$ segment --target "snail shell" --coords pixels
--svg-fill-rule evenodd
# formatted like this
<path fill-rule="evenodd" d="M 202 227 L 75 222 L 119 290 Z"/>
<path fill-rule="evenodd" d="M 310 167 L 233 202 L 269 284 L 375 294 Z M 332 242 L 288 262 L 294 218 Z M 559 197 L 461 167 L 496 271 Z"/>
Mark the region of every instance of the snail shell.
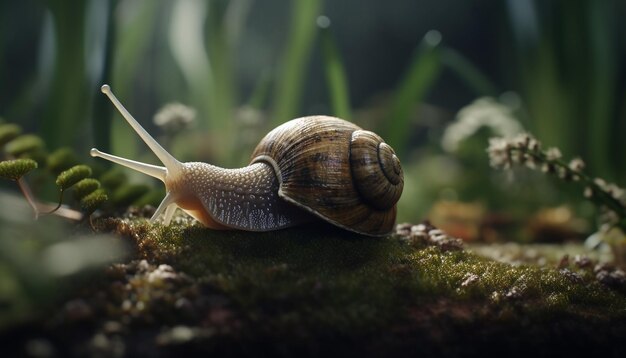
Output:
<path fill-rule="evenodd" d="M 325 116 L 312 116 L 292 120 L 274 129 L 263 138 L 254 150 L 251 163 L 264 162 L 268 163 L 273 167 L 279 182 L 279 197 L 308 211 L 335 225 L 360 233 L 377 236 L 385 235 L 391 232 L 396 218 L 396 204 L 402 192 L 404 182 L 402 169 L 399 161 L 392 148 L 377 135 L 342 119 Z"/>
<path fill-rule="evenodd" d="M 161 180 L 165 184 L 166 194 L 149 221 L 153 222 L 163 214 L 165 226 L 169 224 L 176 209 L 180 208 L 206 226 L 215 229 L 237 229 L 255 231 L 277 230 L 309 221 L 316 216 L 345 229 L 372 236 L 382 236 L 391 232 L 396 218 L 396 204 L 403 189 L 403 174 L 399 161 L 392 148 L 377 135 L 341 119 L 325 116 L 304 117 L 292 120 L 274 129 L 263 138 L 254 151 L 250 165 L 236 169 L 227 169 L 200 162 L 179 162 L 169 153 L 140 125 L 115 96 L 108 85 L 103 85 L 102 89 L 129 124 L 165 166 L 160 166 L 144 163 L 102 152 L 94 148 L 90 152 L 92 156 L 102 158 Z"/>

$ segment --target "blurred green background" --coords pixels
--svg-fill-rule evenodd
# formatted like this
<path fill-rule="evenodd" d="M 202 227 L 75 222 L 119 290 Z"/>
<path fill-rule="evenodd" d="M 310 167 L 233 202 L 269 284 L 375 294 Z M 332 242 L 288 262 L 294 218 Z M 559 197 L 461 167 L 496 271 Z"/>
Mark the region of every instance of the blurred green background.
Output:
<path fill-rule="evenodd" d="M 398 220 L 416 222 L 433 213 L 433 205 L 441 201 L 470 204 L 468 217 L 485 222 L 484 212 L 503 212 L 518 217 L 567 202 L 577 214 L 591 219 L 594 210 L 579 200 L 582 188 L 564 187 L 537 174 L 520 172 L 513 183 L 489 168 L 485 151 L 488 137 L 509 128 L 530 131 L 547 146 L 559 146 L 566 157 L 582 156 L 592 174 L 624 185 L 626 173 L 623 157 L 626 147 L 626 66 L 626 30 L 622 21 L 626 11 L 625 1 L 442 0 L 436 1 L 378 0 L 263 0 L 178 0 L 174 1 L 104 0 L 78 1 L 48 0 L 0 1 L 0 116 L 44 137 L 49 150 L 69 145 L 86 158 L 91 146 L 119 155 L 156 164 L 156 160 L 98 90 L 107 82 L 133 115 L 180 160 L 205 161 L 228 167 L 244 166 L 255 144 L 270 129 L 285 120 L 311 114 L 337 115 L 379 133 L 397 150 L 405 171 L 406 183 Z M 176 134 L 166 133 L 152 121 L 160 107 L 176 101 L 196 109 L 196 121 Z M 469 111 L 456 113 L 473 103 Z"/>

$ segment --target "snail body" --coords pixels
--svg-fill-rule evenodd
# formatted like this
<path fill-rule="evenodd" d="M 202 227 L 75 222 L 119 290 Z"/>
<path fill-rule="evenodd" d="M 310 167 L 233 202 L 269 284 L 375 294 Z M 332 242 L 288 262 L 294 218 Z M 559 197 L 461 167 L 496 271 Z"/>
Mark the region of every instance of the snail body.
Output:
<path fill-rule="evenodd" d="M 397 202 L 402 192 L 403 175 L 399 160 L 391 148 L 377 135 L 342 119 L 325 116 L 313 116 L 294 119 L 275 128 L 262 139 L 253 152 L 249 166 L 236 169 L 226 169 L 200 162 L 181 163 L 164 150 L 137 122 L 113 95 L 107 84 L 101 90 L 108 96 L 124 117 L 162 162 L 164 167 L 137 162 L 91 149 L 91 155 L 109 160 L 160 179 L 165 183 L 167 194 L 153 215 L 152 222 L 164 213 L 164 224 L 169 224 L 176 208 L 180 208 L 209 228 L 260 231 L 277 230 L 320 218 L 344 229 L 371 236 L 382 236 L 390 233 L 395 222 Z"/>

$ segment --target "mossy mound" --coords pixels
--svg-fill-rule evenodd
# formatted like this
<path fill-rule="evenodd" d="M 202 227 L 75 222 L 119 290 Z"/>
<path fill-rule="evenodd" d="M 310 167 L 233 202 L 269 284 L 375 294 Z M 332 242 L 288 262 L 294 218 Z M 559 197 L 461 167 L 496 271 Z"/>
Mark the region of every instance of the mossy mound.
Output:
<path fill-rule="evenodd" d="M 456 241 L 431 228 L 402 227 L 396 235 L 385 238 L 371 238 L 345 232 L 323 224 L 267 233 L 257 233 L 207 230 L 180 217 L 173 226 L 150 225 L 144 218 L 130 220 L 106 219 L 96 222 L 101 229 L 130 237 L 137 250 L 135 260 L 110 267 L 101 281 L 67 304 L 50 322 L 53 342 L 81 341 L 66 354 L 76 355 L 108 354 L 170 356 L 186 353 L 226 355 L 318 356 L 329 353 L 371 356 L 433 354 L 449 356 L 478 354 L 483 352 L 543 355 L 568 352 L 577 353 L 590 349 L 611 355 L 624 352 L 626 328 L 626 292 L 623 284 L 607 285 L 599 281 L 592 267 L 551 268 L 532 266 L 513 266 L 484 258 L 463 250 Z"/>

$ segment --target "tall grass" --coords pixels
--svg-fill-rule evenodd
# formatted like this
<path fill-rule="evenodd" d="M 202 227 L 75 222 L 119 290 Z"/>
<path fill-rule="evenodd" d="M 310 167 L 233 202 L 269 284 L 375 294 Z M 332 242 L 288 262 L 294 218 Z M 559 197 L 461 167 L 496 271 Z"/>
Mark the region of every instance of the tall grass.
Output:
<path fill-rule="evenodd" d="M 87 112 L 88 90 L 85 61 L 85 20 L 86 2 L 81 1 L 76 3 L 59 0 L 48 1 L 49 10 L 52 12 L 56 45 L 53 74 L 50 92 L 47 99 L 46 110 L 41 126 L 43 139 L 53 148 L 74 143 L 77 132 L 71 129 L 80 127 L 85 118 Z"/>
<path fill-rule="evenodd" d="M 82 136 L 90 120 L 95 145 L 123 156 L 137 158 L 143 146 L 97 90 L 101 82 L 110 82 L 118 95 L 145 124 L 157 106 L 171 100 L 181 101 L 198 109 L 199 130 L 210 133 L 215 155 L 224 164 L 231 164 L 238 155 L 233 145 L 241 134 L 235 109 L 247 100 L 258 109 L 269 109 L 267 129 L 302 114 L 302 93 L 308 82 L 308 71 L 314 48 L 319 47 L 332 114 L 359 122 L 351 103 L 349 83 L 341 47 L 336 41 L 331 28 L 316 27 L 316 21 L 323 10 L 324 0 L 292 1 L 284 21 L 286 39 L 279 59 L 269 75 L 260 75 L 258 90 L 250 99 L 240 98 L 237 56 L 238 35 L 245 27 L 253 0 L 177 1 L 134 1 L 108 0 L 107 41 L 102 50 L 103 66 L 94 83 L 86 57 L 85 35 L 94 26 L 87 21 L 89 8 L 95 0 L 75 3 L 57 0 L 38 3 L 41 14 L 49 11 L 54 22 L 53 61 L 46 61 L 44 51 L 38 50 L 42 65 L 53 63 L 50 72 L 32 70 L 31 81 L 19 84 L 27 90 L 2 88 L 2 94 L 11 96 L 13 102 L 2 108 L 3 114 L 16 113 L 39 120 L 41 133 L 51 148 L 70 144 L 92 145 Z M 626 118 L 626 93 L 621 75 L 624 49 L 617 16 L 626 7 L 616 1 L 564 1 L 510 0 L 495 6 L 502 11 L 498 15 L 504 24 L 499 45 L 510 52 L 502 68 L 482 69 L 449 45 L 443 44 L 437 32 L 431 32 L 418 42 L 414 54 L 392 92 L 381 135 L 403 156 L 412 149 L 410 128 L 421 119 L 414 115 L 444 71 L 452 72 L 477 96 L 495 96 L 509 89 L 518 92 L 528 118 L 528 128 L 547 144 L 558 146 L 568 154 L 581 152 L 595 173 L 613 180 L 626 174 L 619 152 L 626 149 L 620 134 L 626 127 L 621 119 Z M 0 26 L 0 55 L 7 54 L 7 28 Z M 2 84 L 9 82 L 7 64 L 0 64 Z M 1 8 L 6 15 L 13 5 L 3 3 Z M 46 73 L 52 74 L 49 82 L 39 79 Z M 44 21 L 45 16 L 34 16 L 30 21 Z M 189 42 L 182 48 L 181 36 Z M 149 95 L 136 96 L 148 89 Z M 42 27 L 41 22 L 28 25 Z"/>
<path fill-rule="evenodd" d="M 406 154 L 408 147 L 408 139 L 410 134 L 407 130 L 411 125 L 412 115 L 417 104 L 422 102 L 425 96 L 438 77 L 441 70 L 440 48 L 441 34 L 436 31 L 430 31 L 424 37 L 415 50 L 414 56 L 410 64 L 393 95 L 391 107 L 386 124 L 386 130 L 385 137 L 387 142 L 401 155 Z"/>
<path fill-rule="evenodd" d="M 510 0 L 508 4 L 510 22 L 515 41 L 516 58 L 519 64 L 519 76 L 522 87 L 521 93 L 529 112 L 533 132 L 548 144 L 557 146 L 570 155 L 577 152 L 582 153 L 595 173 L 613 179 L 620 173 L 626 173 L 621 167 L 610 161 L 611 148 L 616 148 L 620 139 L 612 135 L 619 105 L 619 93 L 624 93 L 624 86 L 618 87 L 617 78 L 617 52 L 620 44 L 617 40 L 617 15 L 624 6 L 612 1 L 581 1 L 569 2 L 563 1 L 543 2 Z"/>
<path fill-rule="evenodd" d="M 330 19 L 321 16 L 318 20 L 320 42 L 323 58 L 323 64 L 326 75 L 326 80 L 328 84 L 329 97 L 333 113 L 333 115 L 346 120 L 351 120 L 352 116 L 351 111 L 349 88 L 344 64 L 338 48 L 330 28 Z"/>
<path fill-rule="evenodd" d="M 291 23 L 288 29 L 289 36 L 279 68 L 281 69 L 278 80 L 273 113 L 272 126 L 277 125 L 296 116 L 301 102 L 301 97 L 311 51 L 316 36 L 316 20 L 320 13 L 322 2 L 318 0 L 309 0 L 292 2 Z"/>

